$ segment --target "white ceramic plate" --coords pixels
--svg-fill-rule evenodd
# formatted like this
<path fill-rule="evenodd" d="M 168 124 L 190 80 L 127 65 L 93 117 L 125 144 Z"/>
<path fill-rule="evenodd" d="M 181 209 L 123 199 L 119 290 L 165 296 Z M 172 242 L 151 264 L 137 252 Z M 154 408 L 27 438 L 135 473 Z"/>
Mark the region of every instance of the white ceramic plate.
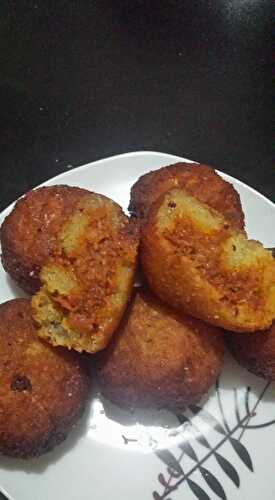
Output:
<path fill-rule="evenodd" d="M 243 370 L 228 356 L 224 370 L 217 386 L 195 408 L 177 416 L 167 412 L 133 411 L 125 412 L 104 400 L 95 392 L 84 418 L 65 443 L 41 458 L 25 462 L 0 457 L 0 489 L 12 500 L 112 500 L 193 499 L 206 500 L 219 498 L 231 500 L 275 500 L 274 458 L 275 454 L 275 409 L 274 394 L 275 384 L 269 384 Z M 49 185 L 60 183 L 79 186 L 110 196 L 127 210 L 130 188 L 139 176 L 149 171 L 183 159 L 171 155 L 152 152 L 135 152 L 101 160 L 64 173 L 45 183 Z M 246 217 L 246 226 L 249 236 L 261 240 L 266 247 L 275 246 L 274 224 L 275 206 L 255 190 L 227 175 L 220 174 L 232 183 L 240 194 Z M 0 267 L 0 303 L 17 296 L 21 293 Z M 0 216 L 0 223 L 12 208 L 8 207 Z"/>

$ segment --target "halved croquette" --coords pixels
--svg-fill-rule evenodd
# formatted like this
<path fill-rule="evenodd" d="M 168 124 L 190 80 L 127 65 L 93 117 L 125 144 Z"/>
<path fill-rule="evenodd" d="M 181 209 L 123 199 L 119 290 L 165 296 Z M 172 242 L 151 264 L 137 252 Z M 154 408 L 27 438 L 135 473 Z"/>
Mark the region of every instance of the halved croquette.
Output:
<path fill-rule="evenodd" d="M 179 187 L 183 188 L 190 194 L 219 212 L 225 216 L 233 226 L 239 229 L 243 229 L 244 225 L 244 216 L 239 195 L 232 184 L 224 180 L 221 176 L 217 174 L 213 168 L 206 165 L 193 163 L 179 162 L 148 173 L 140 177 L 132 187 L 129 208 L 130 213 L 143 225 L 146 219 L 152 204 L 162 195 L 166 192 L 174 188 Z"/>
<path fill-rule="evenodd" d="M 143 271 L 152 290 L 164 301 L 173 306 L 207 322 L 237 332 L 252 332 L 269 328 L 275 317 L 275 262 L 270 252 L 264 249 L 261 243 L 248 239 L 243 231 L 236 230 L 223 215 L 189 194 L 185 190 L 176 188 L 168 192 L 156 201 L 149 214 L 147 222 L 143 230 L 141 245 L 141 260 Z"/>
<path fill-rule="evenodd" d="M 2 264 L 5 270 L 15 281 L 24 290 L 29 293 L 34 293 L 40 288 L 41 284 L 39 274 L 42 266 L 46 261 L 54 250 L 57 242 L 57 237 L 62 226 L 71 215 L 77 204 L 89 191 L 76 187 L 61 185 L 56 186 L 42 187 L 28 192 L 25 196 L 18 200 L 10 214 L 6 218 L 1 227 Z"/>
<path fill-rule="evenodd" d="M 38 335 L 54 345 L 60 345 L 80 351 L 95 352 L 105 347 L 119 323 L 125 309 L 132 290 L 136 265 L 138 240 L 134 225 L 115 202 L 104 196 L 89 192 L 79 202 L 59 232 L 56 245 L 50 257 L 42 267 L 40 277 L 43 286 L 32 299 L 33 316 L 39 326 Z"/>

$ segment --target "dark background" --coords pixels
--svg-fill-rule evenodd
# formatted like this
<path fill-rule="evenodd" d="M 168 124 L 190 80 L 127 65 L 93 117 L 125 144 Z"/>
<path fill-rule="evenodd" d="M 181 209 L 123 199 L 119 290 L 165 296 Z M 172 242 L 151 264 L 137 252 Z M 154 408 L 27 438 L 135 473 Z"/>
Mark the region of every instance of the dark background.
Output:
<path fill-rule="evenodd" d="M 0 106 L 1 120 L 0 143 L 0 209 L 30 188 L 73 165 L 78 165 L 115 154 L 142 149 L 154 150 L 177 154 L 212 165 L 245 181 L 275 201 L 275 174 L 272 162 L 272 139 L 271 35 L 272 1 L 263 0 L 115 1 L 28 1 L 0 0 Z"/>
<path fill-rule="evenodd" d="M 272 163 L 272 138 L 271 35 L 272 3 L 264 0 L 170 1 L 93 1 L 87 2 L 51 1 L 6 1 L 2 0 L 0 6 L 0 50 L 1 58 L 0 99 L 1 121 L 0 148 L 0 209 L 25 191 L 52 176 L 65 170 L 68 165 L 75 166 L 118 153 L 146 149 L 178 154 L 216 167 L 243 180 L 274 200 L 275 196 L 275 172 Z"/>

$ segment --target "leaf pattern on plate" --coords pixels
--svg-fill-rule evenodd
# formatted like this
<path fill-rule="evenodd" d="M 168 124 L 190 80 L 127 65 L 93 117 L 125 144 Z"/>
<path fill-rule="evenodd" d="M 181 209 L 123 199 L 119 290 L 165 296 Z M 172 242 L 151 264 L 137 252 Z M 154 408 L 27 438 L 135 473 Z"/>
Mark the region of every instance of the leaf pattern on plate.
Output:
<path fill-rule="evenodd" d="M 193 405 L 191 407 L 190 405 L 190 410 L 196 415 L 198 414 L 200 418 L 206 422 L 210 427 L 214 429 L 218 432 L 223 435 L 226 435 L 226 432 L 219 421 L 212 415 L 206 410 L 197 406 Z"/>
<path fill-rule="evenodd" d="M 190 479 L 187 479 L 187 483 L 189 487 L 194 494 L 197 498 L 199 500 L 211 500 L 207 493 L 195 482 Z"/>
<path fill-rule="evenodd" d="M 173 469 L 181 475 L 182 473 L 183 475 L 183 471 L 181 466 L 172 453 L 168 450 L 164 449 L 165 450 L 160 450 L 156 451 L 156 455 L 168 466 L 173 470 Z"/>
<path fill-rule="evenodd" d="M 240 484 L 240 480 L 239 475 L 236 469 L 226 458 L 219 454 L 220 453 L 215 452 L 214 455 L 218 463 L 227 476 L 231 479 L 234 484 L 239 488 Z"/>
<path fill-rule="evenodd" d="M 215 476 L 207 469 L 203 467 L 199 467 L 199 469 L 204 479 L 208 485 L 217 496 L 224 500 L 226 500 L 226 496 L 223 488 L 221 484 Z"/>
<path fill-rule="evenodd" d="M 162 472 L 158 477 L 160 483 L 164 488 L 162 493 L 153 492 L 153 499 L 158 500 L 170 500 L 172 493 L 185 483 L 198 500 L 210 500 L 209 494 L 199 482 L 192 477 L 195 471 L 200 473 L 208 488 L 221 500 L 228 500 L 222 481 L 222 476 L 217 477 L 218 471 L 223 472 L 234 484 L 238 489 L 240 485 L 240 477 L 236 467 L 223 453 L 223 446 L 227 441 L 235 452 L 235 457 L 241 461 L 250 472 L 254 472 L 253 464 L 249 449 L 240 441 L 245 431 L 257 429 L 275 424 L 275 420 L 256 425 L 252 425 L 250 421 L 256 414 L 256 410 L 271 382 L 267 382 L 252 409 L 249 401 L 251 388 L 247 387 L 243 395 L 244 410 L 241 410 L 237 388 L 233 390 L 234 400 L 234 413 L 236 420 L 236 425 L 231 428 L 226 418 L 218 382 L 216 386 L 217 403 L 220 413 L 221 421 L 207 410 L 197 405 L 191 405 L 188 410 L 220 435 L 219 441 L 213 447 L 200 428 L 196 421 L 184 414 L 176 415 L 182 427 L 183 441 L 177 446 L 181 452 L 178 458 L 169 450 L 161 450 L 156 452 L 157 456 L 165 464 L 168 475 L 167 479 Z M 214 457 L 219 467 L 215 473 L 205 466 L 210 457 Z M 195 465 L 184 472 L 181 462 L 186 455 Z M 197 451 L 197 444 L 205 449 L 205 454 L 201 456 L 201 452 Z M 239 438 L 235 435 L 240 431 Z"/>
<path fill-rule="evenodd" d="M 247 450 L 241 442 L 233 438 L 229 438 L 229 441 L 238 455 L 239 457 L 248 468 L 250 470 L 253 472 L 253 467 L 251 458 L 248 451 Z"/>

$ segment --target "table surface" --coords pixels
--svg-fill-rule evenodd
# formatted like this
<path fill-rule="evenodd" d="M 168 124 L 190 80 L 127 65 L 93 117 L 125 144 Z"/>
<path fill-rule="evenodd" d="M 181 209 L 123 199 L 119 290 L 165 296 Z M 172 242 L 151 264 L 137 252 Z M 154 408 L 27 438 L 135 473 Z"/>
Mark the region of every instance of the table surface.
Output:
<path fill-rule="evenodd" d="M 27 190 L 67 168 L 119 153 L 138 150 L 153 150 L 177 154 L 211 165 L 248 183 L 270 198 L 275 200 L 275 173 L 272 160 L 271 14 L 271 2 L 265 0 L 159 1 L 145 1 L 117 2 L 104 0 L 89 2 L 52 2 L 36 0 L 27 2 L 3 1 L 0 8 L 1 83 L 0 88 L 1 127 L 0 208 L 4 207 Z"/>

